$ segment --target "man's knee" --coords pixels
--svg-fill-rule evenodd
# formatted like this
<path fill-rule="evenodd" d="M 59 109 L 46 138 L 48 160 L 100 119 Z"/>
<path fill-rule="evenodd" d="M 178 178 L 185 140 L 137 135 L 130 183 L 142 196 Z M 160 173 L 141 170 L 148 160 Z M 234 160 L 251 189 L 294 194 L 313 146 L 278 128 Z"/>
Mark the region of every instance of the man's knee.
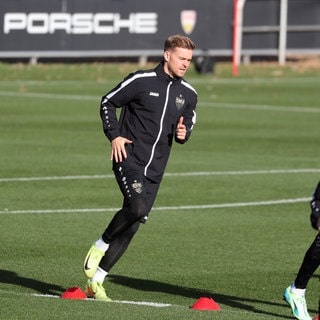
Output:
<path fill-rule="evenodd" d="M 139 198 L 132 200 L 127 208 L 128 210 L 128 212 L 134 221 L 145 220 L 144 218 L 148 215 L 149 211 L 146 200 L 142 198 Z"/>

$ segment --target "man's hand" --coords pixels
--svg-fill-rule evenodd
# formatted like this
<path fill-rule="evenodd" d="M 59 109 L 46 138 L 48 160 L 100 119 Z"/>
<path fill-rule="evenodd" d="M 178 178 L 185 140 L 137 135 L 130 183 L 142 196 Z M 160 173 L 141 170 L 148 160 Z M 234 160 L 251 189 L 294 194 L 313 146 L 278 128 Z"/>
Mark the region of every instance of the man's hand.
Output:
<path fill-rule="evenodd" d="M 116 163 L 121 162 L 128 157 L 127 156 L 127 155 L 125 147 L 126 144 L 130 144 L 133 142 L 132 141 L 126 138 L 120 136 L 112 140 L 111 145 L 111 160 L 115 160 Z"/>
<path fill-rule="evenodd" d="M 181 116 L 177 125 L 176 130 L 176 138 L 180 140 L 184 140 L 186 137 L 187 131 L 186 127 L 183 123 L 184 118 Z"/>

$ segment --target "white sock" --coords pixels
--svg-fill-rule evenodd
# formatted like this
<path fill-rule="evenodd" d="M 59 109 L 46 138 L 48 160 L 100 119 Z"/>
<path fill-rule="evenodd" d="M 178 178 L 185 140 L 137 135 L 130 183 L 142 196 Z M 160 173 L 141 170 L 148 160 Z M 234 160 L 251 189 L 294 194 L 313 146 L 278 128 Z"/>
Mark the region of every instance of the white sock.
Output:
<path fill-rule="evenodd" d="M 306 295 L 305 294 L 306 289 L 300 289 L 295 287 L 294 282 L 291 286 L 291 292 L 298 295 L 302 296 Z"/>
<path fill-rule="evenodd" d="M 108 272 L 107 272 L 99 267 L 98 267 L 96 272 L 92 278 L 91 281 L 94 282 L 98 282 L 103 283 L 105 279 L 105 278 L 108 274 Z"/>
<path fill-rule="evenodd" d="M 102 238 L 100 238 L 95 242 L 95 246 L 100 250 L 106 252 L 108 250 L 109 246 L 109 244 L 105 243 Z"/>

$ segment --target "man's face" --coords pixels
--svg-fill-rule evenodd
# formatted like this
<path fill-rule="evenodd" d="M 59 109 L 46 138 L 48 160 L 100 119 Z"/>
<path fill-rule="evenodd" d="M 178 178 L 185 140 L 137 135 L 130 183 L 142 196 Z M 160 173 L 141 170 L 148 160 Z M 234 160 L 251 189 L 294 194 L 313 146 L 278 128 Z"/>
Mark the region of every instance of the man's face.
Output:
<path fill-rule="evenodd" d="M 164 68 L 165 72 L 171 76 L 172 77 L 183 77 L 187 70 L 189 66 L 192 59 L 193 50 L 182 48 L 175 48 L 175 49 L 167 51 L 164 52 L 164 59 L 165 63 Z"/>

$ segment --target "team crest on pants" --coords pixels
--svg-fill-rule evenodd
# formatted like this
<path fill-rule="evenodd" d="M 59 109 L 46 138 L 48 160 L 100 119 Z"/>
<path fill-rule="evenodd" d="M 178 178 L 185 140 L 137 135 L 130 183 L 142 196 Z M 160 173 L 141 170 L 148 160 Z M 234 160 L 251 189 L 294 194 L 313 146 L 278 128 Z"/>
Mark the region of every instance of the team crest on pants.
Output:
<path fill-rule="evenodd" d="M 133 190 L 139 194 L 142 192 L 142 183 L 140 182 L 135 181 L 131 186 L 132 186 Z"/>

